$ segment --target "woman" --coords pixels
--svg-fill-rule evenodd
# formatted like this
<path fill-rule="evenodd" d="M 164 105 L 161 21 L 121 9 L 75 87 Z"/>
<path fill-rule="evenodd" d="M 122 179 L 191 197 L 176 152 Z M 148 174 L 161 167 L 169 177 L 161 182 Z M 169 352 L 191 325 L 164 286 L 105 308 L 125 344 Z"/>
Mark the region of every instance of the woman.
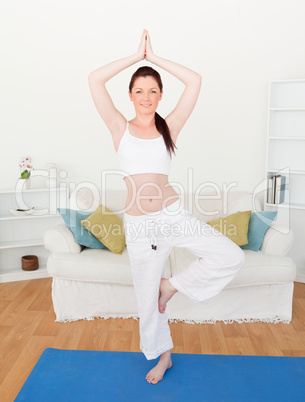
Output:
<path fill-rule="evenodd" d="M 172 366 L 171 351 L 173 344 L 165 311 L 167 302 L 178 290 L 196 303 L 204 303 L 217 294 L 229 283 L 244 263 L 244 252 L 234 243 L 221 233 L 212 229 L 209 225 L 189 214 L 177 193 L 167 180 L 171 159 L 179 133 L 189 117 L 196 103 L 201 88 L 201 75 L 183 66 L 155 55 L 152 50 L 149 32 L 144 29 L 137 53 L 106 65 L 89 74 L 89 84 L 93 99 L 97 109 L 112 135 L 114 146 L 127 188 L 128 193 L 125 206 L 124 219 L 126 241 L 137 300 L 140 322 L 140 349 L 148 360 L 160 357 L 158 364 L 146 374 L 146 380 L 150 383 L 155 384 L 162 379 L 166 370 Z M 122 70 L 143 59 L 145 59 L 169 72 L 184 83 L 185 89 L 175 109 L 164 120 L 155 112 L 163 94 L 162 83 L 159 73 L 150 67 L 141 67 L 133 74 L 129 87 L 129 96 L 134 105 L 136 117 L 129 122 L 125 118 L 115 107 L 105 87 L 105 83 Z M 198 257 L 188 268 L 168 279 L 163 277 L 164 268 L 172 246 L 187 248 Z M 199 233 L 189 229 L 199 225 Z"/>

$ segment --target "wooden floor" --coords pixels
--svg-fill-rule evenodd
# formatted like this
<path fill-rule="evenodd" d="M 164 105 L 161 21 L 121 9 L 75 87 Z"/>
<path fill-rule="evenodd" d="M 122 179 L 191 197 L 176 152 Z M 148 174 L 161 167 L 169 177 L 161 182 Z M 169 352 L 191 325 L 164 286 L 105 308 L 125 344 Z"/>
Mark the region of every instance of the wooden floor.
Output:
<path fill-rule="evenodd" d="M 93 321 L 82 320 L 70 323 L 56 323 L 51 300 L 51 278 L 0 284 L 0 402 L 12 402 L 35 365 L 45 348 L 118 351 L 129 351 L 140 352 L 139 345 L 139 332 L 138 321 L 133 319 L 97 319 Z M 305 356 L 305 284 L 295 283 L 293 307 L 293 318 L 291 324 L 243 323 L 225 324 L 221 322 L 214 324 L 188 324 L 180 322 L 170 324 L 173 341 L 175 346 L 171 353 L 216 354 L 282 356 Z M 144 381 L 146 373 L 142 373 Z"/>

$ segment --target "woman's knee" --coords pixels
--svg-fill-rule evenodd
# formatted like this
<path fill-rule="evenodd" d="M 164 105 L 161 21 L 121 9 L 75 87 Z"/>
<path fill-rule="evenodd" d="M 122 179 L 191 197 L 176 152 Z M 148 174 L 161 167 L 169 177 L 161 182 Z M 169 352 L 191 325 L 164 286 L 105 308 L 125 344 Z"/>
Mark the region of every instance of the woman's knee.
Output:
<path fill-rule="evenodd" d="M 226 267 L 236 267 L 236 270 L 238 270 L 243 267 L 243 266 L 245 262 L 245 254 L 243 250 L 238 246 L 234 243 L 226 250 L 226 252 L 221 253 L 221 261 L 223 266 Z"/>

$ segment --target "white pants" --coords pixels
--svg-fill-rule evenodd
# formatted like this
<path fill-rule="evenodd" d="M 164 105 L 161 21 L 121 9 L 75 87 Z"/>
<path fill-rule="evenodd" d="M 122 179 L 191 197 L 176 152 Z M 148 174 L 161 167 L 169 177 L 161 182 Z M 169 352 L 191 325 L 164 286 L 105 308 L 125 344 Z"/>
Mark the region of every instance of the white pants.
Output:
<path fill-rule="evenodd" d="M 170 278 L 170 284 L 196 303 L 207 303 L 209 299 L 217 295 L 233 278 L 244 263 L 245 257 L 244 251 L 227 237 L 201 220 L 191 215 L 179 199 L 167 207 L 157 212 L 136 216 L 124 213 L 124 223 L 126 243 L 129 256 L 134 287 L 138 305 L 140 337 L 140 349 L 148 360 L 155 359 L 163 353 L 173 348 L 167 314 L 159 312 L 158 303 L 160 282 L 163 275 L 164 268 L 172 247 L 185 247 L 198 258 L 182 271 Z"/>

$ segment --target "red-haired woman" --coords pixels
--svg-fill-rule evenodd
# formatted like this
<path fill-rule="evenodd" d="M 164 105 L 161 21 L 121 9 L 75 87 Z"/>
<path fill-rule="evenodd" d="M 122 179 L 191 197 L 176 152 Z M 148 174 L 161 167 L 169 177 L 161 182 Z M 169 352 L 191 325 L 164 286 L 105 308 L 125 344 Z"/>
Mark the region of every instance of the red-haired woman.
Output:
<path fill-rule="evenodd" d="M 160 358 L 158 364 L 146 374 L 146 380 L 154 385 L 161 380 L 166 370 L 172 366 L 171 353 L 173 346 L 166 310 L 166 303 L 178 291 L 197 303 L 205 303 L 220 292 L 232 279 L 244 263 L 244 251 L 224 235 L 190 214 L 177 193 L 168 181 L 171 159 L 179 133 L 192 112 L 197 101 L 201 86 L 201 75 L 186 67 L 153 54 L 149 33 L 144 29 L 139 48 L 135 54 L 110 63 L 89 74 L 89 84 L 92 96 L 97 109 L 111 133 L 118 160 L 127 188 L 127 196 L 124 213 L 124 224 L 126 240 L 139 315 L 140 349 L 148 360 Z M 129 96 L 135 108 L 135 117 L 129 121 L 116 109 L 105 86 L 106 82 L 121 71 L 144 59 L 167 71 L 180 80 L 186 86 L 174 110 L 163 119 L 156 111 L 163 94 L 163 87 L 160 75 L 156 70 L 148 66 L 140 67 L 132 76 L 129 87 Z M 168 279 L 164 277 L 164 269 L 172 247 L 184 247 L 199 257 L 182 271 Z"/>

